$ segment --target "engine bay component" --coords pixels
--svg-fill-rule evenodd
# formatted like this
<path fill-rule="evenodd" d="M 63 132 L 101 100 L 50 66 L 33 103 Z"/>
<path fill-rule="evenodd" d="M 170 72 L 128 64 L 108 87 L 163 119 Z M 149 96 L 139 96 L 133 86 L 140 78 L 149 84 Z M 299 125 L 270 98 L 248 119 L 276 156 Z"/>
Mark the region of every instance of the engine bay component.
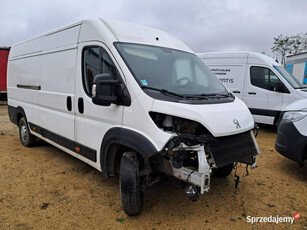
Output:
<path fill-rule="evenodd" d="M 192 185 L 188 185 L 185 190 L 185 192 L 189 199 L 193 201 L 197 201 L 199 197 L 199 189 L 195 186 Z"/>
<path fill-rule="evenodd" d="M 210 176 L 212 172 L 207 161 L 206 156 L 203 145 L 190 146 L 186 146 L 182 143 L 181 146 L 174 149 L 172 150 L 175 152 L 179 150 L 180 148 L 184 148 L 187 151 L 192 151 L 197 153 L 198 168 L 186 166 L 187 167 L 175 168 L 172 164 L 172 172 L 175 177 L 186 182 L 199 187 L 200 189 L 200 194 L 204 194 L 205 191 L 209 191 L 210 185 Z"/>
<path fill-rule="evenodd" d="M 177 152 L 175 152 L 172 158 L 172 166 L 177 169 L 182 168 L 183 166 L 184 161 L 187 157 L 187 153 L 185 149 L 184 148 L 180 148 Z"/>

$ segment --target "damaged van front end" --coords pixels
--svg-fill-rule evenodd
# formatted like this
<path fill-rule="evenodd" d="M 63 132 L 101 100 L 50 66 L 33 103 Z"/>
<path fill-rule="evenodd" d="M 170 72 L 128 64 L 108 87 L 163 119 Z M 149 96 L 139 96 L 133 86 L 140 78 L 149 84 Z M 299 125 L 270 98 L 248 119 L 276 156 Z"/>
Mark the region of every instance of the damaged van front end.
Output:
<path fill-rule="evenodd" d="M 242 163 L 254 169 L 257 165 L 257 156 L 260 152 L 253 131 L 255 127 L 251 119 L 245 119 L 245 117 L 251 116 L 249 112 L 241 101 L 237 99 L 232 104 L 226 104 L 214 105 L 214 112 L 210 113 L 212 105 L 192 106 L 193 110 L 189 110 L 189 106 L 185 105 L 183 109 L 181 104 L 165 105 L 165 102 L 155 102 L 153 107 L 157 111 L 162 111 L 166 105 L 173 114 L 183 114 L 191 119 L 184 118 L 177 116 L 164 114 L 160 112 L 150 112 L 150 116 L 159 129 L 172 135 L 161 151 L 152 156 L 155 169 L 168 175 L 173 176 L 187 183 L 186 194 L 193 200 L 200 193 L 208 192 L 210 188 L 210 179 L 213 173 L 222 176 L 226 176 L 230 174 L 235 163 Z M 217 109 L 221 109 L 220 113 L 216 113 Z M 216 121 L 210 123 L 211 119 Z"/>

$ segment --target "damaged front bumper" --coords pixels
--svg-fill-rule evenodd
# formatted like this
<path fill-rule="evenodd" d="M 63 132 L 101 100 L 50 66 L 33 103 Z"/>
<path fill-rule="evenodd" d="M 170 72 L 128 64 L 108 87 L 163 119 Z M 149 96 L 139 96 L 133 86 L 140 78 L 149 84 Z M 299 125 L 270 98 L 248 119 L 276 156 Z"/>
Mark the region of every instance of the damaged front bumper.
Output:
<path fill-rule="evenodd" d="M 165 154 L 169 157 L 163 160 L 168 162 L 171 168 L 171 172 L 169 174 L 183 181 L 199 187 L 201 195 L 202 194 L 209 191 L 210 187 L 210 180 L 212 172 L 212 169 L 221 167 L 238 162 L 250 165 L 254 169 L 257 165 L 257 156 L 260 152 L 253 131 L 249 131 L 247 132 L 230 136 L 214 138 L 205 136 L 187 135 L 181 135 L 173 137 L 167 144 L 161 154 Z M 191 154 L 193 154 L 193 159 L 198 162 L 194 166 L 185 164 L 179 165 L 181 159 L 183 163 Z M 172 154 L 168 154 L 171 150 Z"/>

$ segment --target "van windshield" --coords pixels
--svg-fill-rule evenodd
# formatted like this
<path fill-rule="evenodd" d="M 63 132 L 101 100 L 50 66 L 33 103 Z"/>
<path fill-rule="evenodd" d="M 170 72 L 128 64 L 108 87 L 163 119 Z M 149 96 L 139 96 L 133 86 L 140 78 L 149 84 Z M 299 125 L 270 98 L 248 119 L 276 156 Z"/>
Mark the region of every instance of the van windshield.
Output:
<path fill-rule="evenodd" d="M 282 66 L 274 66 L 274 67 L 282 76 L 294 89 L 306 88 L 291 74 Z"/>
<path fill-rule="evenodd" d="M 145 90 L 153 90 L 162 92 L 166 92 L 170 95 L 181 96 L 195 95 L 210 96 L 215 95 L 228 96 L 228 92 L 222 84 L 205 64 L 196 55 L 189 53 L 168 48 L 154 46 L 126 43 L 114 43 L 117 49 L 140 86 Z"/>

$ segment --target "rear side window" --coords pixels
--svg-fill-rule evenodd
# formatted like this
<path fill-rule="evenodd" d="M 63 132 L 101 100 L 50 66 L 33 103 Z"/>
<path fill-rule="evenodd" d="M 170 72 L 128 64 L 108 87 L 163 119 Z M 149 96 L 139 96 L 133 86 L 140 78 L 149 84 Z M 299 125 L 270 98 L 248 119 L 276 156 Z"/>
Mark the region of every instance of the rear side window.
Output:
<path fill-rule="evenodd" d="M 83 60 L 82 64 L 83 68 L 83 83 L 84 89 L 87 95 L 92 96 L 92 88 L 94 79 L 96 75 L 101 74 L 109 73 L 110 74 L 115 78 L 113 79 L 118 79 L 118 73 L 116 68 L 108 53 L 102 48 L 100 47 L 86 47 L 83 51 Z"/>
<path fill-rule="evenodd" d="M 269 90 L 274 91 L 274 88 L 279 84 L 283 84 L 280 80 L 274 73 L 273 71 L 272 71 L 268 68 L 262 67 L 258 67 L 254 66 L 250 68 L 250 72 L 251 84 L 258 87 Z"/>

